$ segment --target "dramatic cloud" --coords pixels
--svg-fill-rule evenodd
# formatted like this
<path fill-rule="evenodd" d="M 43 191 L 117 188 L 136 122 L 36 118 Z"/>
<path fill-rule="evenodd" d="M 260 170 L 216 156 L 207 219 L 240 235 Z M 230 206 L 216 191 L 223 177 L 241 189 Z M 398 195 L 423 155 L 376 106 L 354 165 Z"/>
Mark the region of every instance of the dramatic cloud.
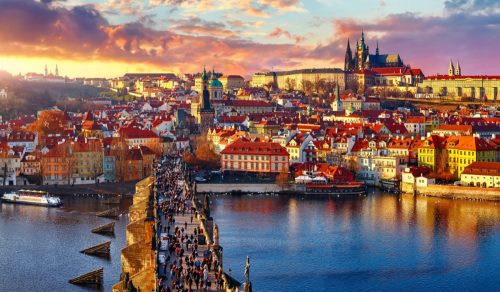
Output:
<path fill-rule="evenodd" d="M 493 37 L 500 34 L 500 14 L 495 12 L 487 15 L 480 15 L 458 12 L 449 15 L 434 17 L 408 13 L 391 15 L 373 22 L 362 22 L 351 19 L 334 20 L 334 28 L 337 36 L 336 40 L 327 46 L 319 47 L 312 53 L 316 57 L 329 57 L 329 53 L 334 51 L 333 48 L 341 47 L 345 48 L 347 38 L 351 37 L 351 45 L 355 45 L 355 40 L 359 39 L 361 29 L 364 29 L 366 40 L 371 47 L 371 51 L 374 51 L 377 38 L 379 39 L 381 53 L 399 53 L 405 62 L 424 69 L 426 74 L 445 73 L 450 59 L 459 59 L 465 74 L 498 73 L 498 59 L 495 52 L 500 43 L 500 39 Z M 331 48 L 326 52 L 325 47 Z"/>
<path fill-rule="evenodd" d="M 277 27 L 267 36 L 274 38 L 278 38 L 283 36 L 287 38 L 295 41 L 295 43 L 299 43 L 304 40 L 304 37 L 296 35 L 291 34 L 290 32 L 279 27 Z"/>
<path fill-rule="evenodd" d="M 445 3 L 447 10 L 442 16 L 428 16 L 412 13 L 394 14 L 372 20 L 359 20 L 347 18 L 328 19 L 309 15 L 310 29 L 297 32 L 280 25 L 268 34 L 262 29 L 265 21 L 272 24 L 275 19 L 238 18 L 236 14 L 213 21 L 205 20 L 203 15 L 190 17 L 183 14 L 177 14 L 178 19 L 169 19 L 169 28 L 153 22 L 153 18 L 147 13 L 124 18 L 137 20 L 119 25 L 110 23 L 104 15 L 102 6 L 81 5 L 72 7 L 61 1 L 12 0 L 0 0 L 0 57 L 13 58 L 46 58 L 79 62 L 112 62 L 137 65 L 142 67 L 185 72 L 196 72 L 203 64 L 216 66 L 220 71 L 246 75 L 265 69 L 281 70 L 294 68 L 343 66 L 346 39 L 350 38 L 353 51 L 363 29 L 372 54 L 378 39 L 381 53 L 399 53 L 404 62 L 423 69 L 426 74 L 445 73 L 450 59 L 459 60 L 465 74 L 499 74 L 500 62 L 496 52 L 500 39 L 496 37 L 500 34 L 500 5 L 487 0 L 450 0 Z M 283 11 L 299 11 L 303 5 L 300 1 L 288 0 L 219 0 L 215 6 L 215 0 L 169 0 L 131 1 L 124 2 L 112 0 L 105 2 L 109 9 L 106 13 L 123 10 L 122 3 L 129 3 L 131 8 L 137 2 L 143 2 L 147 5 L 166 5 L 172 7 L 196 7 L 193 11 L 207 5 L 213 5 L 219 10 L 235 9 L 249 14 L 249 7 L 262 16 Z M 328 32 L 320 39 L 310 41 L 312 32 L 324 31 L 326 23 L 333 33 Z M 474 14 L 463 11 L 473 8 Z M 280 37 L 280 44 L 271 43 Z"/>
<path fill-rule="evenodd" d="M 99 5 L 100 11 L 107 13 L 116 14 L 137 15 L 141 14 L 145 7 L 144 1 L 130 0 L 107 0 L 103 5 Z"/>
<path fill-rule="evenodd" d="M 193 12 L 200 12 L 210 10 L 233 10 L 242 12 L 253 17 L 266 18 L 270 18 L 270 10 L 274 10 L 282 13 L 291 12 L 300 12 L 305 11 L 300 1 L 298 0 L 150 0 L 149 5 L 153 6 L 166 5 L 174 7 L 180 7 L 188 9 Z"/>
<path fill-rule="evenodd" d="M 71 8 L 57 7 L 34 1 L 1 0 L 0 27 L 10 29 L 0 29 L 0 38 L 3 44 L 0 48 L 0 55 L 29 57 L 33 56 L 84 61 L 95 60 L 150 64 L 157 67 L 162 67 L 166 70 L 174 69 L 187 72 L 198 71 L 202 64 L 213 65 L 228 72 L 244 74 L 258 70 L 274 67 L 287 67 L 296 65 L 303 61 L 303 50 L 299 47 L 288 45 L 263 44 L 237 38 L 228 38 L 225 34 L 231 34 L 230 30 L 224 30 L 224 23 L 208 22 L 195 18 L 177 22 L 176 30 L 180 31 L 203 34 L 203 36 L 183 35 L 168 30 L 162 31 L 147 27 L 141 22 L 128 23 L 121 25 L 111 25 L 93 6 L 78 6 Z M 206 31 L 198 31 L 203 27 Z"/>
<path fill-rule="evenodd" d="M 466 11 L 470 13 L 487 13 L 500 8 L 500 1 L 496 0 L 446 0 L 445 3 L 445 7 L 447 10 L 464 12 Z"/>
<path fill-rule="evenodd" d="M 234 37 L 237 35 L 233 30 L 227 29 L 225 24 L 221 22 L 217 22 L 207 21 L 201 19 L 197 17 L 192 17 L 185 19 L 171 20 L 175 24 L 170 27 L 174 31 L 186 33 L 192 35 L 204 35 L 208 36 L 229 37 Z"/>

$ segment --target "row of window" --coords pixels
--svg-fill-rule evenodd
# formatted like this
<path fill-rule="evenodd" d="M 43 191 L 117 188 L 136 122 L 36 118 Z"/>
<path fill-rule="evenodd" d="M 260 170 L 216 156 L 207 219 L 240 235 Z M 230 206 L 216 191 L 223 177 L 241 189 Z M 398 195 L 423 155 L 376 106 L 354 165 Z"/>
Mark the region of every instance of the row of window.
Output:
<path fill-rule="evenodd" d="M 224 168 L 227 169 L 248 170 L 255 170 L 253 169 L 260 170 L 269 170 L 270 166 L 270 164 L 266 163 L 243 162 L 227 162 L 227 160 L 224 164 Z M 279 168 L 279 163 L 274 163 L 273 166 L 274 166 L 273 170 L 277 171 L 281 168 Z"/>
<path fill-rule="evenodd" d="M 270 157 L 269 156 L 247 155 L 232 155 L 224 154 L 224 159 L 229 160 L 227 159 L 231 160 L 235 159 L 237 157 L 238 160 L 253 160 L 260 161 L 258 160 L 264 161 L 268 161 Z M 281 161 L 286 161 L 286 156 L 281 156 Z M 274 156 L 274 161 L 279 161 L 279 157 L 278 156 Z"/>

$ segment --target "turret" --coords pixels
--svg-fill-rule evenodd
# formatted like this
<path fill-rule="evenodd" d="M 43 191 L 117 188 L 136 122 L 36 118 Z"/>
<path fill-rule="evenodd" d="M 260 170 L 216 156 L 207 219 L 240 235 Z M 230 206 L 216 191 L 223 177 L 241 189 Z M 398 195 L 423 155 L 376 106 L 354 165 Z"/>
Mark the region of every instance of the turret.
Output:
<path fill-rule="evenodd" d="M 462 75 L 461 70 L 461 69 L 460 65 L 458 60 L 455 68 L 455 74 L 456 76 L 460 76 Z"/>
<path fill-rule="evenodd" d="M 449 69 L 449 73 L 448 71 L 449 76 L 455 76 L 455 71 L 454 66 L 452 60 L 450 60 Z"/>

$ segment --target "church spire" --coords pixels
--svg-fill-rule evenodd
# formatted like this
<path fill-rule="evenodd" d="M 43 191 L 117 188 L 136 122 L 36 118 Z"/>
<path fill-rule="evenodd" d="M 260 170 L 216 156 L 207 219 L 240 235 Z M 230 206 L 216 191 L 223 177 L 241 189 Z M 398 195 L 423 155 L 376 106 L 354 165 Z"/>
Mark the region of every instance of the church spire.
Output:
<path fill-rule="evenodd" d="M 455 69 L 455 74 L 456 76 L 460 76 L 462 75 L 461 73 L 461 69 L 458 59 L 457 62 Z"/>
<path fill-rule="evenodd" d="M 448 76 L 454 76 L 455 74 L 455 69 L 453 63 L 453 62 L 450 58 L 449 70 L 448 74 L 450 75 Z"/>
<path fill-rule="evenodd" d="M 344 70 L 347 71 L 354 69 L 352 67 L 353 60 L 352 57 L 352 52 L 350 46 L 350 40 L 348 39 L 346 51 L 345 55 L 345 59 Z"/>

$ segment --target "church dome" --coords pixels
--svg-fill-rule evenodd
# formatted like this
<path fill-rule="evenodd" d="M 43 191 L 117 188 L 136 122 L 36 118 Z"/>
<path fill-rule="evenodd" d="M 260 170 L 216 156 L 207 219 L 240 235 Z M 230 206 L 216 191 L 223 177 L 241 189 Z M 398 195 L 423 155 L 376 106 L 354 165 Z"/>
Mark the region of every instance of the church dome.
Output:
<path fill-rule="evenodd" d="M 223 86 L 221 82 L 217 79 L 212 79 L 210 83 L 210 87 L 217 87 L 222 88 Z"/>

